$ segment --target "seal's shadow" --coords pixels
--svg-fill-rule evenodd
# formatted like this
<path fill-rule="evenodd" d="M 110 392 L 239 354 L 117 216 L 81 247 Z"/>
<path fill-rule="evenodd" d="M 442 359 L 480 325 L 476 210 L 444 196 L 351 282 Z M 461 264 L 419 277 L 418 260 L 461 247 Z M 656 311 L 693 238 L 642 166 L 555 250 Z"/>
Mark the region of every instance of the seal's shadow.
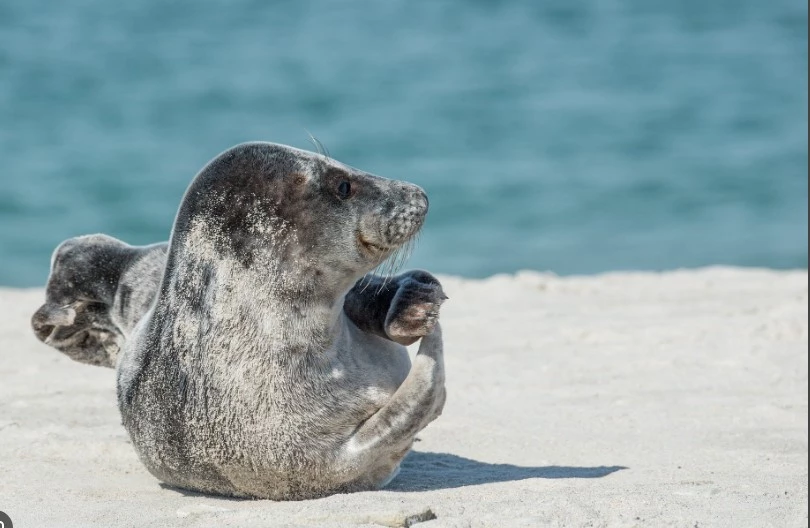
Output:
<path fill-rule="evenodd" d="M 445 453 L 419 452 L 412 451 L 402 463 L 399 475 L 383 489 L 394 491 L 423 491 L 454 488 L 480 484 L 513 481 L 536 478 L 546 479 L 589 478 L 601 478 L 627 468 L 622 466 L 577 467 L 557 466 L 526 467 L 507 464 L 492 464 Z"/>

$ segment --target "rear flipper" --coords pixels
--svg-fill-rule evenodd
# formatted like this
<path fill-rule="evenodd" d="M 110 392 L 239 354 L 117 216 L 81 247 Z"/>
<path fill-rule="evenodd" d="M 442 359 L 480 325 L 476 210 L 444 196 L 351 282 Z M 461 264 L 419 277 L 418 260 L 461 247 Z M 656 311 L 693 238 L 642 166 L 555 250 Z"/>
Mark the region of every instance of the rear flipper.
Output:
<path fill-rule="evenodd" d="M 32 326 L 37 337 L 45 343 L 52 346 L 77 361 L 93 365 L 114 367 L 118 353 L 124 342 L 124 337 L 118 329 L 109 319 L 107 305 L 99 302 L 85 301 L 77 301 L 67 306 L 60 306 L 47 302 L 32 317 Z"/>
<path fill-rule="evenodd" d="M 142 247 L 133 247 L 107 235 L 88 235 L 67 240 L 56 249 L 52 258 L 51 271 L 46 288 L 46 302 L 33 315 L 31 322 L 35 334 L 40 340 L 64 353 L 76 361 L 93 365 L 113 367 L 130 331 L 150 307 L 156 295 L 165 265 L 167 247 L 165 243 Z"/>

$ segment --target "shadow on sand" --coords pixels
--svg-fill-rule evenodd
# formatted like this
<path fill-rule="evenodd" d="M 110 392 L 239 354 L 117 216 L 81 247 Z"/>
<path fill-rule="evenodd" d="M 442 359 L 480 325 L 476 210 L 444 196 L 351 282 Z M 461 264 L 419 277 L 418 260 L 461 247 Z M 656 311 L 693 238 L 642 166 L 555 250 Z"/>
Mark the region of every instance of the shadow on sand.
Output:
<path fill-rule="evenodd" d="M 401 470 L 398 476 L 383 489 L 390 491 L 413 492 L 455 488 L 474 485 L 532 479 L 586 479 L 601 478 L 627 468 L 622 466 L 577 467 L 555 466 L 526 467 L 507 464 L 492 464 L 445 453 L 420 452 L 412 451 L 401 464 Z M 188 490 L 160 483 L 160 487 L 177 492 L 187 497 L 212 497 L 206 494 Z M 222 500 L 238 501 L 253 500 L 233 497 L 215 497 Z"/>
<path fill-rule="evenodd" d="M 627 468 L 622 466 L 577 467 L 557 466 L 525 467 L 507 464 L 491 464 L 445 453 L 418 452 L 412 451 L 402 463 L 400 474 L 384 489 L 392 491 L 422 491 L 454 488 L 466 486 L 537 478 L 544 479 L 582 479 L 601 478 Z"/>

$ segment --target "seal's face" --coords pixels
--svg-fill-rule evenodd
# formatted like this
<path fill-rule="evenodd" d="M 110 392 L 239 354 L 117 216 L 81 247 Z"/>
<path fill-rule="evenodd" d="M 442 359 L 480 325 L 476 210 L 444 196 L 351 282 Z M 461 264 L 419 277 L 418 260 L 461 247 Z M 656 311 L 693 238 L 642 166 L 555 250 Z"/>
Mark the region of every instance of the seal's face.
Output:
<path fill-rule="evenodd" d="M 422 226 L 429 205 L 423 189 L 409 183 L 385 179 L 347 166 L 321 155 L 271 143 L 248 143 L 233 147 L 210 162 L 198 175 L 187 191 L 175 224 L 175 235 L 181 238 L 201 222 L 205 225 L 205 237 L 212 240 L 223 257 L 235 259 L 246 268 L 276 267 L 278 271 L 294 275 L 297 281 L 311 277 L 348 288 L 358 277 L 374 268 L 415 235 Z"/>
<path fill-rule="evenodd" d="M 412 184 L 382 178 L 338 164 L 330 160 L 323 164 L 317 164 L 310 180 L 313 191 L 310 203 L 319 210 L 314 216 L 329 219 L 320 234 L 316 228 L 309 231 L 313 239 L 320 239 L 325 247 L 330 248 L 324 253 L 333 253 L 337 248 L 345 259 L 355 262 L 366 271 L 374 267 L 409 240 L 422 227 L 428 208 L 427 197 L 422 189 Z"/>

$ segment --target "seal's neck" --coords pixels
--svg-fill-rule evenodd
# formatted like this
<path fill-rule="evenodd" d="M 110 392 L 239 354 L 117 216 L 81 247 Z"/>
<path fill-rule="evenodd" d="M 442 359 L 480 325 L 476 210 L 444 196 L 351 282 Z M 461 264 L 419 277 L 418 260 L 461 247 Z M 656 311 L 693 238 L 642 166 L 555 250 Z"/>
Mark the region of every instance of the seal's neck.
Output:
<path fill-rule="evenodd" d="M 222 231 L 203 222 L 191 222 L 181 233 L 173 234 L 158 305 L 163 317 L 181 322 L 175 335 L 189 344 L 180 347 L 204 354 L 224 355 L 227 362 L 232 354 L 253 354 L 265 358 L 288 354 L 299 355 L 328 349 L 334 340 L 342 311 L 344 295 L 358 278 L 347 271 L 328 268 L 317 262 L 310 262 L 306 254 L 294 252 L 302 245 L 292 243 L 284 234 L 283 226 L 273 226 L 277 230 L 265 232 L 261 238 L 246 238 L 239 246 L 250 253 L 233 252 L 233 244 L 224 244 Z"/>
<path fill-rule="evenodd" d="M 181 326 L 196 334 L 189 344 L 204 354 L 210 346 L 212 354 L 224 354 L 223 361 L 232 354 L 255 355 L 266 359 L 283 355 L 297 355 L 323 352 L 331 346 L 337 332 L 345 294 L 353 284 L 353 276 L 341 281 L 328 280 L 303 265 L 290 269 L 271 265 L 246 267 L 241 263 L 225 258 L 212 259 L 202 258 L 197 247 L 195 252 L 172 252 L 158 303 L 164 316 L 183 322 Z M 180 318 L 171 314 L 183 314 Z"/>

